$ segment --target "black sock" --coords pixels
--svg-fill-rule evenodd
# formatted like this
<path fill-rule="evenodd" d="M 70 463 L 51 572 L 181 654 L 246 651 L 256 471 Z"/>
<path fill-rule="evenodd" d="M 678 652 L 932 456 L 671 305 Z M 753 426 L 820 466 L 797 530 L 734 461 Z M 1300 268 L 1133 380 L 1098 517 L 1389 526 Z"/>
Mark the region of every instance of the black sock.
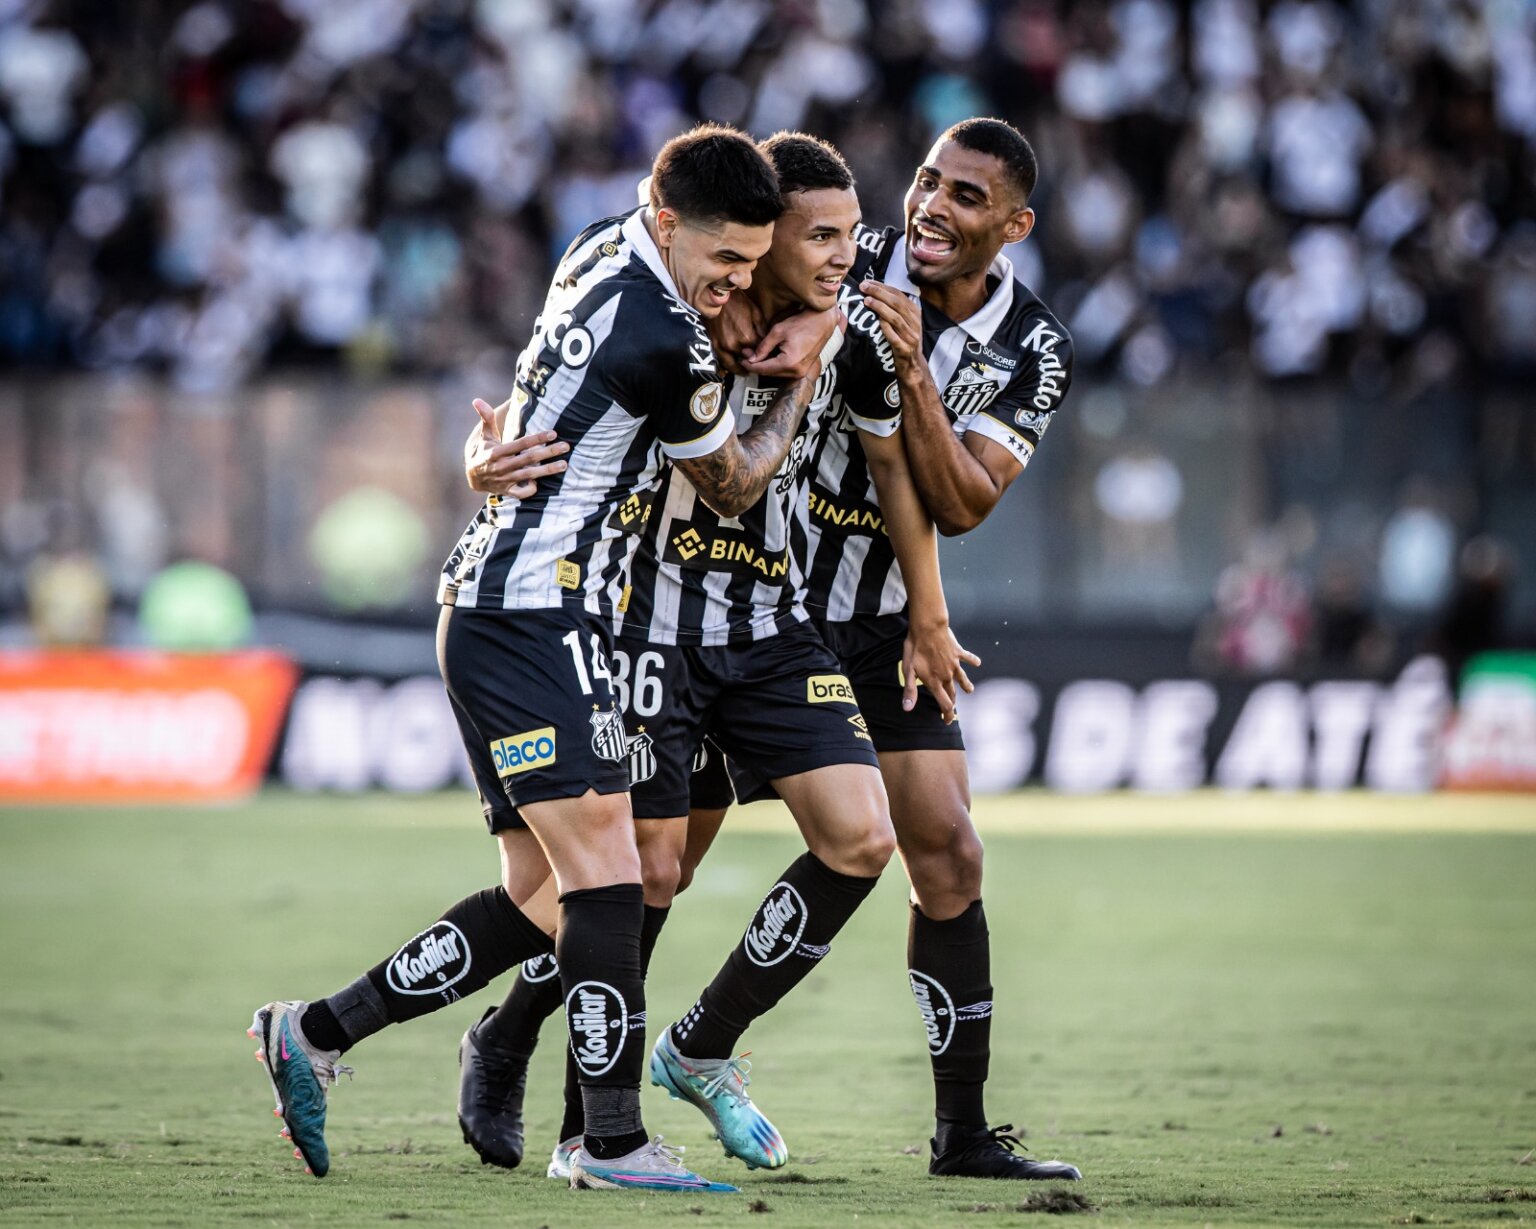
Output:
<path fill-rule="evenodd" d="M 318 1048 L 343 1051 L 386 1026 L 425 1015 L 480 989 L 526 957 L 553 949 L 553 941 L 517 908 L 500 885 L 468 897 L 451 907 L 439 921 L 410 940 L 390 957 L 340 991 L 309 1005 L 300 1022 L 307 1039 Z"/>
<path fill-rule="evenodd" d="M 759 907 L 743 937 L 692 1009 L 672 1029 L 673 1041 L 681 1054 L 696 1058 L 729 1058 L 749 1024 L 783 999 L 826 954 L 833 939 L 878 882 L 878 877 L 852 876 L 833 871 L 808 851 L 790 865 Z"/>
<path fill-rule="evenodd" d="M 639 1092 L 645 1057 L 644 1037 L 645 1005 L 641 945 L 644 912 L 642 885 L 634 883 L 568 892 L 560 896 L 561 912 L 557 950 L 568 1030 L 583 1096 L 584 1143 L 590 1154 L 606 1159 L 632 1151 L 644 1141 Z"/>
<path fill-rule="evenodd" d="M 985 1126 L 984 1087 L 988 1076 L 993 989 L 990 980 L 989 934 L 981 900 L 975 901 L 957 917 L 940 922 L 927 918 L 915 904 L 911 910 L 908 950 L 909 983 L 926 1027 L 935 1085 L 936 1118 L 943 1123 Z"/>
<path fill-rule="evenodd" d="M 481 1027 L 480 1036 L 502 1048 L 525 1054 L 533 1053 L 542 1024 L 561 1007 L 562 999 L 558 964 L 552 953 L 524 961 L 505 1000 Z"/>
<path fill-rule="evenodd" d="M 563 1119 L 559 1137 L 562 1141 L 583 1134 L 584 1120 L 584 1107 L 579 1078 L 580 1073 L 573 1051 L 566 1046 L 566 1070 L 564 1090 L 565 1102 Z M 642 973 L 648 973 L 652 953 L 669 913 L 669 908 L 645 905 L 641 933 L 641 951 Z"/>

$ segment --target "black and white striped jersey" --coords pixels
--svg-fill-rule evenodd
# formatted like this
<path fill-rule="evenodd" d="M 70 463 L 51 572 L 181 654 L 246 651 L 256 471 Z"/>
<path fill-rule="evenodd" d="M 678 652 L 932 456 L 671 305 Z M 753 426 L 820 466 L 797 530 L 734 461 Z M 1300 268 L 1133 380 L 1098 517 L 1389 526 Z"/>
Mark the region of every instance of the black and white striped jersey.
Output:
<path fill-rule="evenodd" d="M 818 382 L 799 432 L 763 499 L 738 518 L 722 518 L 707 506 L 686 476 L 670 466 L 652 502 L 632 570 L 632 587 L 617 625 L 620 634 L 668 644 L 717 645 L 763 640 L 805 620 L 803 561 L 805 557 L 804 476 L 808 458 L 816 452 L 830 416 L 847 414 L 884 416 L 895 401 L 894 362 L 880 332 L 851 326 L 839 355 Z M 751 377 L 733 380 L 728 401 L 742 432 L 772 404 L 780 388 Z M 856 286 L 874 258 L 863 252 L 844 284 Z M 842 394 L 844 384 L 859 389 L 880 407 L 878 411 Z"/>
<path fill-rule="evenodd" d="M 570 606 L 609 616 L 622 598 L 635 537 L 629 530 L 666 457 L 695 458 L 718 449 L 735 429 L 712 347 L 699 315 L 682 301 L 643 222 L 643 211 L 591 224 L 562 257 L 531 339 L 519 358 L 509 433 L 553 429 L 569 446 L 566 471 L 540 479 L 535 494 L 526 500 L 488 499 L 465 530 L 443 568 L 437 599 L 446 605 L 484 609 L 534 609 Z"/>
<path fill-rule="evenodd" d="M 822 377 L 789 452 L 761 500 L 738 517 L 722 517 L 706 504 L 689 478 L 670 465 L 641 513 L 644 526 L 632 564 L 630 589 L 620 605 L 615 629 L 623 636 L 664 644 L 713 646 L 765 639 L 807 618 L 799 597 L 804 576 L 791 548 L 789 519 L 807 446 L 829 403 L 834 374 L 831 368 Z M 748 376 L 728 381 L 728 405 L 743 432 L 771 405 L 781 388 Z"/>
<path fill-rule="evenodd" d="M 1045 305 L 1016 277 L 1010 261 L 1001 254 L 988 273 L 992 290 L 982 309 L 960 324 L 926 304 L 922 305 L 924 354 L 957 436 L 973 431 L 1006 447 L 1022 467 L 1027 465 L 1067 390 L 1072 368 L 1072 338 Z M 806 471 L 806 603 L 813 613 L 832 622 L 900 612 L 906 607 L 906 591 L 856 432 L 865 429 L 888 435 L 899 423 L 899 393 L 892 384 L 890 417 L 871 424 L 848 414 L 833 417 Z M 904 238 L 898 228 L 860 229 L 858 245 L 873 256 L 871 275 L 917 299 L 919 291 L 907 275 Z M 874 317 L 855 293 L 843 305 L 853 327 L 856 318 L 868 328 Z"/>

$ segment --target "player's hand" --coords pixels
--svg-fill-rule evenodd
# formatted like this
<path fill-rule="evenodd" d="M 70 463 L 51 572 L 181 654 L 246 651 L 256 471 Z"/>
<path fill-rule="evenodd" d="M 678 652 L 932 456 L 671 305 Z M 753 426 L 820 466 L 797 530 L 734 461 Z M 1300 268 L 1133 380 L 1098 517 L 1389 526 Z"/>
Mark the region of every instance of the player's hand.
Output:
<path fill-rule="evenodd" d="M 907 295 L 880 281 L 865 280 L 860 287 L 865 303 L 877 317 L 899 367 L 907 367 L 923 361 L 922 342 L 922 318 L 920 305 Z"/>
<path fill-rule="evenodd" d="M 742 365 L 748 373 L 763 377 L 780 378 L 792 381 L 804 378 L 818 379 L 824 369 L 820 357 L 835 333 L 846 330 L 846 319 L 838 308 L 833 307 L 820 312 L 801 311 L 777 323 L 754 345 L 742 352 Z"/>
<path fill-rule="evenodd" d="M 980 666 L 981 658 L 962 647 L 946 622 L 910 627 L 903 648 L 903 711 L 912 711 L 916 704 L 919 681 L 926 686 L 940 706 L 945 724 L 955 721 L 956 691 L 972 692 L 975 688 L 965 672 L 964 665 Z"/>
<path fill-rule="evenodd" d="M 707 331 L 725 369 L 733 374 L 747 374 L 742 362 L 742 353 L 757 345 L 766 330 L 766 322 L 759 308 L 745 295 L 732 292 L 718 316 L 706 322 Z"/>
<path fill-rule="evenodd" d="M 564 471 L 568 464 L 558 457 L 569 451 L 569 444 L 558 440 L 554 431 L 532 432 L 505 443 L 501 442 L 496 423 L 497 411 L 480 398 L 472 402 L 480 420 L 465 443 L 465 472 L 469 486 L 477 492 L 519 499 L 531 498 L 539 478 Z"/>

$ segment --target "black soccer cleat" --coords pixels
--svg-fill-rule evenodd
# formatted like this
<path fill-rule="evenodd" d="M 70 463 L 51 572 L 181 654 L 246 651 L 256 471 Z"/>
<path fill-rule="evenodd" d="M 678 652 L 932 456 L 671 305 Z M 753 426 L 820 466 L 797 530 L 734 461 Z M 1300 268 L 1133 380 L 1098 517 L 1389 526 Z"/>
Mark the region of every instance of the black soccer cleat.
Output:
<path fill-rule="evenodd" d="M 1078 1181 L 1082 1176 L 1077 1167 L 1062 1161 L 1037 1161 L 1019 1154 L 1025 1149 L 1010 1123 L 994 1128 L 954 1125 L 942 1125 L 931 1143 L 933 1155 L 929 1165 L 930 1175 L 1045 1181 L 1049 1180 Z"/>
<path fill-rule="evenodd" d="M 497 1046 L 494 1040 L 483 1035 L 485 1022 L 496 1009 L 493 1005 L 464 1035 L 459 1051 L 460 1079 L 458 1118 L 464 1138 L 485 1163 L 514 1170 L 522 1161 L 524 1153 L 524 1131 L 522 1111 L 528 1065 L 531 1055 Z"/>

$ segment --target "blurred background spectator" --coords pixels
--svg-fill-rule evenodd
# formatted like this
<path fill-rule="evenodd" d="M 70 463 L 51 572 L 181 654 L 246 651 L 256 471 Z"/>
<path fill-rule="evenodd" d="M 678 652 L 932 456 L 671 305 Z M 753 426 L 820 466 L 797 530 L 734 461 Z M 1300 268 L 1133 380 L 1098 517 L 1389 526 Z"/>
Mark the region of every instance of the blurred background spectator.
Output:
<path fill-rule="evenodd" d="M 504 391 L 556 257 L 581 224 L 626 208 L 655 148 L 697 118 L 822 133 L 849 154 L 869 222 L 896 222 L 911 169 L 938 130 L 967 114 L 1000 114 L 1026 131 L 1041 159 L 1037 233 L 1009 255 L 1077 337 L 1077 385 L 1049 446 L 991 523 L 945 553 L 958 618 L 1106 625 L 1140 620 L 1187 633 L 1207 619 L 1197 655 L 1211 669 L 1260 674 L 1338 656 L 1374 670 L 1422 645 L 1457 593 L 1457 551 L 1475 534 L 1500 541 L 1501 636 L 1528 639 L 1536 608 L 1531 562 L 1536 520 L 1536 7 L 1486 0 L 1193 0 L 887 0 L 121 0 L 0 0 L 0 467 L 0 612 L 21 619 L 33 563 L 85 544 L 123 611 L 170 558 L 196 558 L 232 571 L 261 610 L 368 613 L 425 622 L 436 560 L 472 504 L 456 473 L 470 396 Z M 1303 510 L 1310 532 L 1263 546 L 1288 508 Z"/>

